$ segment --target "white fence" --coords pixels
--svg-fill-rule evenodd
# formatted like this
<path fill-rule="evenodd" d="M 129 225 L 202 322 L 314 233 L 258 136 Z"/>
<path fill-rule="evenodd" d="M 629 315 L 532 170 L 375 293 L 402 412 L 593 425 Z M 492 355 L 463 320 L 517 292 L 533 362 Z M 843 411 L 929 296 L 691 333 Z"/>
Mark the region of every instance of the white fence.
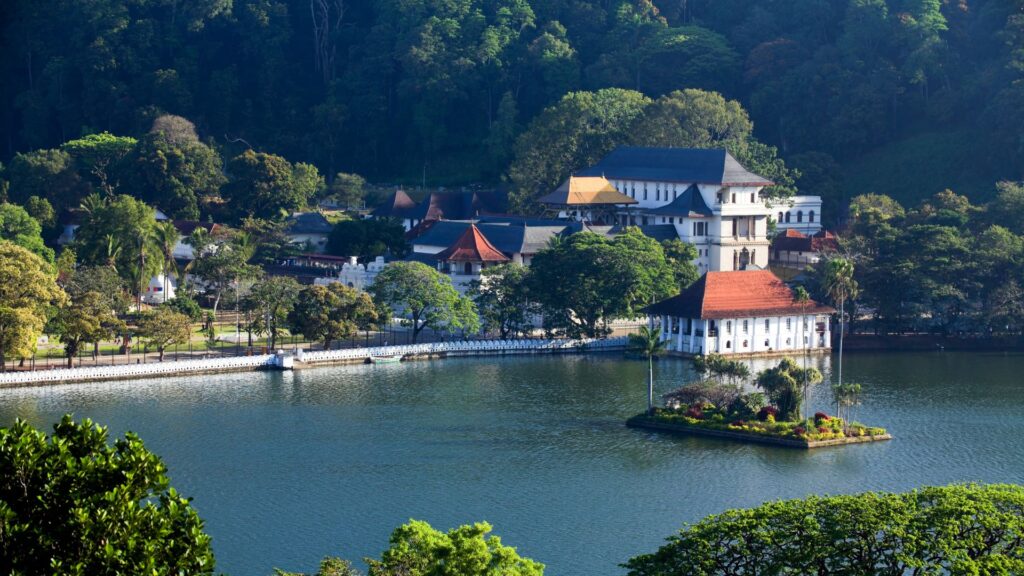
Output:
<path fill-rule="evenodd" d="M 592 339 L 572 340 L 560 339 L 538 340 L 497 340 L 461 341 L 306 352 L 299 350 L 293 359 L 307 363 L 357 360 L 382 356 L 412 356 L 438 354 L 456 355 L 536 353 L 567 352 L 589 350 L 622 349 L 626 343 L 626 338 L 611 338 L 600 340 Z M 139 364 L 0 373 L 0 387 L 40 383 L 124 379 L 164 375 L 265 368 L 282 365 L 289 366 L 291 358 L 286 356 L 279 361 L 275 355 L 260 355 Z"/>

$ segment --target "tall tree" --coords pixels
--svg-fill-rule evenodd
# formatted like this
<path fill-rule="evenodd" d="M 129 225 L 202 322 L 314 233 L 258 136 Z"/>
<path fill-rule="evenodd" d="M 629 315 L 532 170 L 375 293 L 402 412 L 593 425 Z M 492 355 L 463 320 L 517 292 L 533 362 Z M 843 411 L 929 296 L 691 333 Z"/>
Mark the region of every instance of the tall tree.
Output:
<path fill-rule="evenodd" d="M 45 245 L 41 236 L 42 230 L 40 223 L 19 206 L 12 204 L 2 203 L 0 207 L 0 239 L 9 241 L 30 251 L 52 264 L 54 260 L 54 250 Z"/>
<path fill-rule="evenodd" d="M 268 333 L 270 337 L 269 347 L 272 351 L 276 350 L 277 341 L 281 329 L 287 326 L 288 316 L 295 304 L 299 289 L 299 284 L 294 278 L 282 276 L 273 276 L 256 283 L 249 292 L 255 308 L 255 314 L 259 321 L 259 325 L 256 331 Z"/>
<path fill-rule="evenodd" d="M 531 302 L 530 295 L 529 269 L 520 264 L 510 263 L 499 266 L 486 268 L 482 270 L 479 280 L 473 281 L 467 295 L 473 299 L 481 316 L 484 331 L 496 331 L 501 339 L 530 331 L 533 327 L 531 320 L 540 312 L 535 302 Z"/>
<path fill-rule="evenodd" d="M 8 241 L 0 240 L 0 372 L 5 370 L 7 357 L 25 357 L 31 355 L 35 348 L 36 341 L 45 326 L 51 307 L 62 306 L 68 297 L 57 284 L 51 266 L 33 253 Z"/>
<path fill-rule="evenodd" d="M 828 260 L 825 268 L 822 286 L 830 301 L 839 307 L 840 332 L 839 337 L 839 357 L 838 384 L 842 386 L 842 369 L 843 347 L 845 331 L 845 305 L 848 300 L 855 299 L 858 295 L 859 288 L 854 276 L 854 268 L 853 263 L 846 259 L 839 257 L 835 257 Z"/>
<path fill-rule="evenodd" d="M 378 320 L 377 308 L 368 294 L 336 282 L 325 286 L 309 286 L 300 291 L 293 307 L 288 315 L 289 324 L 297 331 L 312 341 L 321 340 L 325 350 L 330 350 L 332 342 L 354 336 L 360 330 L 368 330 L 375 327 Z"/>
<path fill-rule="evenodd" d="M 652 328 L 648 326 L 641 326 L 638 332 L 629 335 L 629 347 L 632 351 L 645 357 L 648 361 L 648 377 L 647 414 L 651 415 L 654 411 L 654 392 L 653 359 L 663 353 L 667 345 L 661 334 L 660 328 Z"/>
<path fill-rule="evenodd" d="M 123 326 L 109 306 L 109 300 L 99 293 L 92 291 L 71 294 L 70 302 L 58 310 L 50 325 L 50 330 L 57 335 L 63 345 L 68 368 L 72 368 L 74 359 L 80 352 L 85 344 L 98 342 L 112 337 Z"/>
<path fill-rule="evenodd" d="M 401 315 L 412 332 L 412 341 L 416 342 L 423 329 L 452 331 L 471 326 L 477 322 L 475 305 L 454 288 L 449 277 L 426 265 L 418 262 L 394 262 L 389 264 L 377 276 L 368 290 L 379 304 L 390 308 L 391 312 Z"/>
<path fill-rule="evenodd" d="M 317 190 L 309 181 L 309 165 L 303 165 L 298 169 L 285 159 L 276 155 L 248 150 L 228 162 L 227 170 L 231 178 L 221 189 L 221 193 L 232 211 L 240 217 L 249 216 L 270 219 L 280 219 L 291 212 L 305 208 Z"/>

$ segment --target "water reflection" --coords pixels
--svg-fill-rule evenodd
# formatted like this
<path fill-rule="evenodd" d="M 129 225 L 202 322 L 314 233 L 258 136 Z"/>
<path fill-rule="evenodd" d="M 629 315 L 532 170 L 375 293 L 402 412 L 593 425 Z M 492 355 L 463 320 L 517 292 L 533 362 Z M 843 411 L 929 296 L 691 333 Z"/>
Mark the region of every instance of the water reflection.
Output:
<path fill-rule="evenodd" d="M 7 423 L 19 416 L 47 429 L 66 410 L 108 424 L 115 435 L 133 429 L 168 462 L 175 486 L 194 500 L 213 536 L 220 569 L 231 574 L 269 574 L 271 567 L 312 568 L 322 554 L 340 554 L 353 559 L 380 553 L 392 528 L 413 516 L 443 527 L 485 518 L 525 554 L 547 563 L 551 574 L 621 574 L 617 564 L 635 554 L 654 549 L 682 523 L 731 507 L 754 505 L 769 499 L 873 489 L 901 490 L 922 484 L 969 480 L 1021 482 L 1024 470 L 1022 367 L 1024 355 L 924 354 L 848 355 L 843 377 L 865 386 L 857 419 L 886 426 L 897 436 L 893 442 L 806 453 L 711 439 L 677 437 L 627 429 L 621 422 L 645 406 L 646 363 L 612 355 L 467 359 L 375 366 L 351 366 L 286 373 L 253 373 L 0 391 L 0 421 Z M 666 358 L 655 365 L 658 394 L 695 378 L 687 361 Z M 828 385 L 813 386 L 811 410 L 826 409 L 832 401 Z M 829 358 L 808 359 L 828 374 Z M 775 361 L 756 360 L 754 372 Z"/>

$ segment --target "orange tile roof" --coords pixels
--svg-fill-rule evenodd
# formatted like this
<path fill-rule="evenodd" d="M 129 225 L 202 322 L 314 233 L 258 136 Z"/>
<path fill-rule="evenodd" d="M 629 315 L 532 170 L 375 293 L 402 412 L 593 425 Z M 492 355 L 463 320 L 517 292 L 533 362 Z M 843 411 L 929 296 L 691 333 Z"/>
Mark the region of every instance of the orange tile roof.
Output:
<path fill-rule="evenodd" d="M 803 305 L 796 301 L 790 288 L 771 272 L 766 270 L 751 270 L 747 271 L 708 272 L 695 283 L 676 296 L 653 305 L 647 309 L 651 314 L 665 314 L 678 317 L 709 319 L 773 316 L 808 313 L 832 313 L 834 309 L 812 300 Z"/>
<path fill-rule="evenodd" d="M 437 255 L 437 259 L 443 261 L 497 262 L 509 262 L 509 258 L 491 244 L 475 225 L 471 224 L 459 239 L 449 247 Z"/>

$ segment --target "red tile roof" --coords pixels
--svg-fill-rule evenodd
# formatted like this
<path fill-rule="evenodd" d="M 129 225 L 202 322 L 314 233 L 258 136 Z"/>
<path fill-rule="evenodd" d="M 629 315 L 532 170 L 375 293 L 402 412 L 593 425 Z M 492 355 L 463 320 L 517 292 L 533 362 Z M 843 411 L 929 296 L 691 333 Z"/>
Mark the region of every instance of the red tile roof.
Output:
<path fill-rule="evenodd" d="M 653 314 L 665 314 L 678 317 L 706 319 L 775 316 L 810 313 L 834 313 L 832 308 L 811 300 L 804 304 L 797 302 L 790 288 L 771 272 L 764 270 L 709 272 L 680 294 L 651 306 L 647 310 Z"/>
<path fill-rule="evenodd" d="M 787 229 L 784 233 L 777 236 L 773 239 L 772 246 L 772 250 L 780 250 L 792 252 L 812 252 L 833 251 L 838 250 L 838 243 L 835 235 L 830 232 L 823 230 L 812 236 L 808 236 L 798 231 L 791 229 Z"/>
<path fill-rule="evenodd" d="M 491 244 L 475 225 L 471 224 L 459 239 L 449 247 L 437 255 L 437 259 L 443 261 L 497 262 L 507 262 L 511 260 Z"/>

